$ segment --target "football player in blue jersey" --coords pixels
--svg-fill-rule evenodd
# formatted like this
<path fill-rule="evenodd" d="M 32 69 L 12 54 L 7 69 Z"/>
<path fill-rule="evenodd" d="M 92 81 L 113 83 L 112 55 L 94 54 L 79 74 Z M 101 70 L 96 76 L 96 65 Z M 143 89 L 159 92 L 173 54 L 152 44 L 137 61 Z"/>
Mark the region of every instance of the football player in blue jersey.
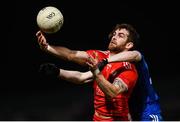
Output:
<path fill-rule="evenodd" d="M 123 52 L 116 55 L 110 59 L 108 59 L 108 62 L 121 61 L 127 60 L 130 61 L 135 61 L 137 70 L 138 70 L 139 78 L 134 89 L 132 94 L 131 97 L 129 105 L 131 113 L 132 118 L 133 120 L 148 121 L 161 121 L 163 120 L 162 115 L 162 113 L 159 101 L 159 97 L 153 86 L 147 63 L 143 54 L 138 51 L 130 51 L 128 52 Z"/>

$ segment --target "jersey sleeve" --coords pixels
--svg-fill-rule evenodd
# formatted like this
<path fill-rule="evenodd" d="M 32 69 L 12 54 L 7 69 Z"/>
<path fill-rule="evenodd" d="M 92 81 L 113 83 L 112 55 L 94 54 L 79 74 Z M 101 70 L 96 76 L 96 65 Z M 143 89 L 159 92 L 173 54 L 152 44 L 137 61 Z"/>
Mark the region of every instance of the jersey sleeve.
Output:
<path fill-rule="evenodd" d="M 94 50 L 87 50 L 86 53 L 90 56 L 91 55 L 92 56 Z"/>
<path fill-rule="evenodd" d="M 87 50 L 86 53 L 90 56 L 94 57 L 93 53 L 98 51 L 96 50 Z"/>
<path fill-rule="evenodd" d="M 124 70 L 121 72 L 119 74 L 116 78 L 118 78 L 122 79 L 125 84 L 127 85 L 128 89 L 132 88 L 132 86 L 133 88 L 137 80 L 138 76 L 138 75 L 135 69 L 134 70 L 134 66 L 132 64 L 128 63 L 127 65 L 123 65 Z"/>

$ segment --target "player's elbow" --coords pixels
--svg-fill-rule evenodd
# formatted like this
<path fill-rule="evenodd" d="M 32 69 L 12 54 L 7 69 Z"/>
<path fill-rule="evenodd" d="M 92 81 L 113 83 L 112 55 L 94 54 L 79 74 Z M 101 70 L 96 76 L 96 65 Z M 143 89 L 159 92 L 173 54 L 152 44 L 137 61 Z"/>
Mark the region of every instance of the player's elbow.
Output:
<path fill-rule="evenodd" d="M 107 96 L 111 98 L 115 98 L 116 97 L 120 94 L 125 93 L 123 92 L 127 92 L 127 88 L 122 88 L 120 89 L 116 88 L 110 92 L 109 93 Z"/>
<path fill-rule="evenodd" d="M 107 97 L 111 99 L 115 98 L 115 96 L 116 98 L 118 94 L 116 93 L 110 93 L 105 95 L 107 96 Z"/>
<path fill-rule="evenodd" d="M 81 73 L 77 74 L 75 78 L 72 80 L 76 81 L 73 83 L 78 84 L 84 84 L 85 79 L 84 81 L 83 76 L 83 74 L 79 74 Z"/>
<path fill-rule="evenodd" d="M 136 62 L 140 61 L 142 57 L 140 52 L 138 51 L 134 51 L 135 56 L 135 60 Z"/>
<path fill-rule="evenodd" d="M 107 93 L 107 96 L 112 99 L 118 96 L 119 95 L 119 91 L 115 89 Z"/>
<path fill-rule="evenodd" d="M 75 56 L 74 53 L 70 52 L 69 53 L 67 56 L 67 60 L 70 61 L 72 61 L 73 60 Z"/>
<path fill-rule="evenodd" d="M 81 73 L 79 77 L 80 84 L 82 84 L 93 81 L 93 76 L 91 72 L 89 71 L 87 72 Z"/>
<path fill-rule="evenodd" d="M 114 94 L 110 94 L 109 96 L 112 100 L 114 98 L 119 94 L 112 93 Z"/>

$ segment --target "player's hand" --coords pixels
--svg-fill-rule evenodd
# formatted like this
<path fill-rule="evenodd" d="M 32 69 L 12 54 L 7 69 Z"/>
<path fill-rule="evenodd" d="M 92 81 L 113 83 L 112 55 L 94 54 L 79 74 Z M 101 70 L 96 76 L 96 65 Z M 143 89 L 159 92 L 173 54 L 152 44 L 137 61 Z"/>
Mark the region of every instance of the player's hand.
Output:
<path fill-rule="evenodd" d="M 97 53 L 94 52 L 93 55 L 95 57 L 94 59 L 91 55 L 89 58 L 87 64 L 91 67 L 89 68 L 95 69 L 99 68 L 100 71 L 102 71 L 104 67 L 108 64 L 108 62 L 107 58 L 102 59 L 99 63 L 98 61 L 98 57 Z"/>
<path fill-rule="evenodd" d="M 43 63 L 45 64 L 41 64 L 39 69 L 39 73 L 44 77 L 51 78 L 55 78 L 59 76 L 60 74 L 60 70 L 55 64 L 49 63 Z"/>
<path fill-rule="evenodd" d="M 47 50 L 49 44 L 48 44 L 46 39 L 42 32 L 40 31 L 39 30 L 36 34 L 38 41 L 38 43 L 41 49 L 43 50 Z"/>
<path fill-rule="evenodd" d="M 87 62 L 86 62 L 90 69 L 93 74 L 96 75 L 100 72 L 98 66 L 98 56 L 96 52 L 95 52 L 92 54 L 94 55 L 89 57 Z"/>

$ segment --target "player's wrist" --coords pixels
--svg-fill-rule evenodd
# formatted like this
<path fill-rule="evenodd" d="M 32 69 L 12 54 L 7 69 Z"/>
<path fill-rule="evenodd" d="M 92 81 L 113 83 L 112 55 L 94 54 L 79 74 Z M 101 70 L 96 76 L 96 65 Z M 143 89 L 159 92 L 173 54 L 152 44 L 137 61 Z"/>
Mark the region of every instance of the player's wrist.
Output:
<path fill-rule="evenodd" d="M 49 43 L 46 48 L 47 51 L 51 50 L 50 49 Z"/>
<path fill-rule="evenodd" d="M 108 60 L 109 59 L 105 58 L 104 59 L 100 61 L 97 65 L 97 67 L 98 67 L 100 71 L 104 69 L 103 68 L 108 64 Z"/>
<path fill-rule="evenodd" d="M 96 68 L 93 72 L 93 73 L 95 76 L 99 74 L 100 72 L 99 68 Z"/>
<path fill-rule="evenodd" d="M 40 45 L 40 49 L 42 49 L 44 51 L 49 51 L 51 47 L 50 48 L 49 44 L 45 45 Z"/>

